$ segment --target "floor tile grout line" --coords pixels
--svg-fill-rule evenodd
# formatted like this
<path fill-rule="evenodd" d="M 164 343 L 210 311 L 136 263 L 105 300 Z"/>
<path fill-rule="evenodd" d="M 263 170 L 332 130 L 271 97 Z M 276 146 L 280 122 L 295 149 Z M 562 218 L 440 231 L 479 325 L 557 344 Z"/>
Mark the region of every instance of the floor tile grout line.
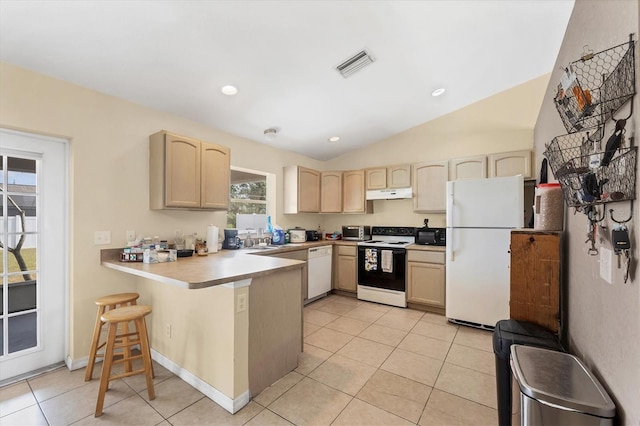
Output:
<path fill-rule="evenodd" d="M 40 403 L 36 397 L 32 387 L 27 378 L 25 381 L 30 390 L 33 397 L 36 402 L 37 405 L 40 412 L 47 423 L 50 426 L 51 424 L 40 404 Z"/>

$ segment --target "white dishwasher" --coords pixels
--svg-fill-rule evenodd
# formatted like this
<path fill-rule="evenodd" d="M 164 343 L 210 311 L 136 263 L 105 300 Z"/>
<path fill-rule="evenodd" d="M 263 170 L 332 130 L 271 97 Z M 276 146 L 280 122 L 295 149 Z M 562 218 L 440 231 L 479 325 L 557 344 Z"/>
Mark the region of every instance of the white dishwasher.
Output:
<path fill-rule="evenodd" d="M 332 245 L 309 248 L 307 260 L 308 266 L 308 302 L 331 291 L 332 257 Z"/>

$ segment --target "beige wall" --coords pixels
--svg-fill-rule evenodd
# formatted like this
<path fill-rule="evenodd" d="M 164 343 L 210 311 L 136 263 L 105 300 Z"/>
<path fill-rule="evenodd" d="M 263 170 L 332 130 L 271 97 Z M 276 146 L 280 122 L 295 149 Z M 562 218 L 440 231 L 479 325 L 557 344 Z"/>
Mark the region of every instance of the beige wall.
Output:
<path fill-rule="evenodd" d="M 158 352 L 178 365 L 201 379 L 232 399 L 236 398 L 248 389 L 247 349 L 248 321 L 248 312 L 235 313 L 235 297 L 239 294 L 244 294 L 248 298 L 249 286 L 236 289 L 223 286 L 212 287 L 199 290 L 189 290 L 147 279 L 137 278 L 137 291 L 140 295 L 139 304 L 150 304 L 154 309 L 148 320 L 151 347 Z M 166 326 L 171 326 L 171 333 L 167 332 Z"/>
<path fill-rule="evenodd" d="M 170 211 L 150 211 L 148 205 L 148 136 L 162 129 L 229 146 L 232 165 L 276 173 L 278 188 L 282 187 L 282 169 L 284 165 L 299 164 L 317 169 L 323 167 L 321 163 L 293 153 L 274 149 L 176 116 L 109 96 L 4 63 L 0 63 L 0 126 L 32 132 L 57 135 L 71 140 L 70 189 L 71 234 L 70 239 L 70 356 L 74 361 L 87 355 L 95 316 L 94 299 L 106 294 L 134 289 L 135 278 L 101 267 L 99 263 L 99 249 L 111 247 L 121 247 L 125 244 L 126 230 L 135 230 L 138 234 L 171 238 L 176 230 L 204 235 L 208 224 L 224 227 L 226 223 L 226 212 Z M 288 218 L 278 214 L 275 221 L 286 227 L 298 225 L 315 229 L 319 225 L 314 214 Z M 95 230 L 111 230 L 113 243 L 109 246 L 97 246 L 93 244 Z M 282 205 L 282 192 L 278 190 L 278 206 Z"/>
<path fill-rule="evenodd" d="M 616 268 L 617 263 L 614 255 L 613 285 L 599 278 L 599 256 L 588 256 L 585 241 L 588 221 L 584 214 L 571 211 L 566 214 L 566 233 L 567 245 L 564 264 L 568 283 L 568 333 L 571 352 L 577 354 L 592 369 L 615 400 L 621 417 L 620 424 L 640 425 L 640 292 L 638 276 L 637 260 L 627 284 L 623 284 L 622 271 Z M 585 44 L 595 52 L 626 42 L 630 33 L 639 34 L 639 7 L 637 1 L 593 1 L 577 0 L 545 97 L 535 130 L 536 164 L 540 164 L 545 143 L 549 142 L 556 136 L 567 133 L 552 102 L 563 67 L 581 56 Z M 640 239 L 637 201 L 636 199 L 633 219 L 630 225 L 633 254 L 633 258 L 638 260 Z M 638 113 L 640 106 L 636 95 L 633 118 L 626 124 L 627 136 L 635 135 L 637 144 L 639 126 Z M 614 224 L 608 216 L 602 224 L 607 227 L 598 240 L 598 246 L 611 249 L 610 232 Z M 629 202 L 609 203 L 607 209 L 614 209 L 616 218 L 627 218 L 629 211 Z M 611 133 L 612 126 L 610 121 L 606 126 L 605 141 Z M 618 116 L 623 117 L 629 114 L 628 104 Z M 636 79 L 638 74 L 637 58 L 638 51 L 636 47 Z"/>

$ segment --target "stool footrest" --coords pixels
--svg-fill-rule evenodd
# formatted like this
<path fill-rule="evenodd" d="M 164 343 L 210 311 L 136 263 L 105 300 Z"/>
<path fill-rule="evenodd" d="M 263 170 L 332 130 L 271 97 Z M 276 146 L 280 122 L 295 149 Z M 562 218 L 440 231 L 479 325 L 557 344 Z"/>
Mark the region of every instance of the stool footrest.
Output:
<path fill-rule="evenodd" d="M 136 355 L 128 358 L 123 358 L 115 360 L 112 361 L 112 364 L 118 364 L 131 361 L 138 359 L 143 359 L 143 355 L 141 353 L 140 355 Z"/>
<path fill-rule="evenodd" d="M 142 369 L 136 370 L 130 372 L 126 372 L 111 376 L 107 379 L 110 381 L 116 380 L 122 378 L 127 377 L 138 374 L 142 374 L 146 372 L 145 368 L 143 367 Z"/>

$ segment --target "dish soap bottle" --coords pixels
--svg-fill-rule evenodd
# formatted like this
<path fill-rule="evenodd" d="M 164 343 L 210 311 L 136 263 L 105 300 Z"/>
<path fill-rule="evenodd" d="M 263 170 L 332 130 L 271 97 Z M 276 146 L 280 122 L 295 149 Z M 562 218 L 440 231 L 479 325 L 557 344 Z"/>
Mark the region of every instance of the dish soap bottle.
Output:
<path fill-rule="evenodd" d="M 271 220 L 271 216 L 267 216 L 267 229 L 266 229 L 269 234 L 273 234 L 273 228 Z"/>

